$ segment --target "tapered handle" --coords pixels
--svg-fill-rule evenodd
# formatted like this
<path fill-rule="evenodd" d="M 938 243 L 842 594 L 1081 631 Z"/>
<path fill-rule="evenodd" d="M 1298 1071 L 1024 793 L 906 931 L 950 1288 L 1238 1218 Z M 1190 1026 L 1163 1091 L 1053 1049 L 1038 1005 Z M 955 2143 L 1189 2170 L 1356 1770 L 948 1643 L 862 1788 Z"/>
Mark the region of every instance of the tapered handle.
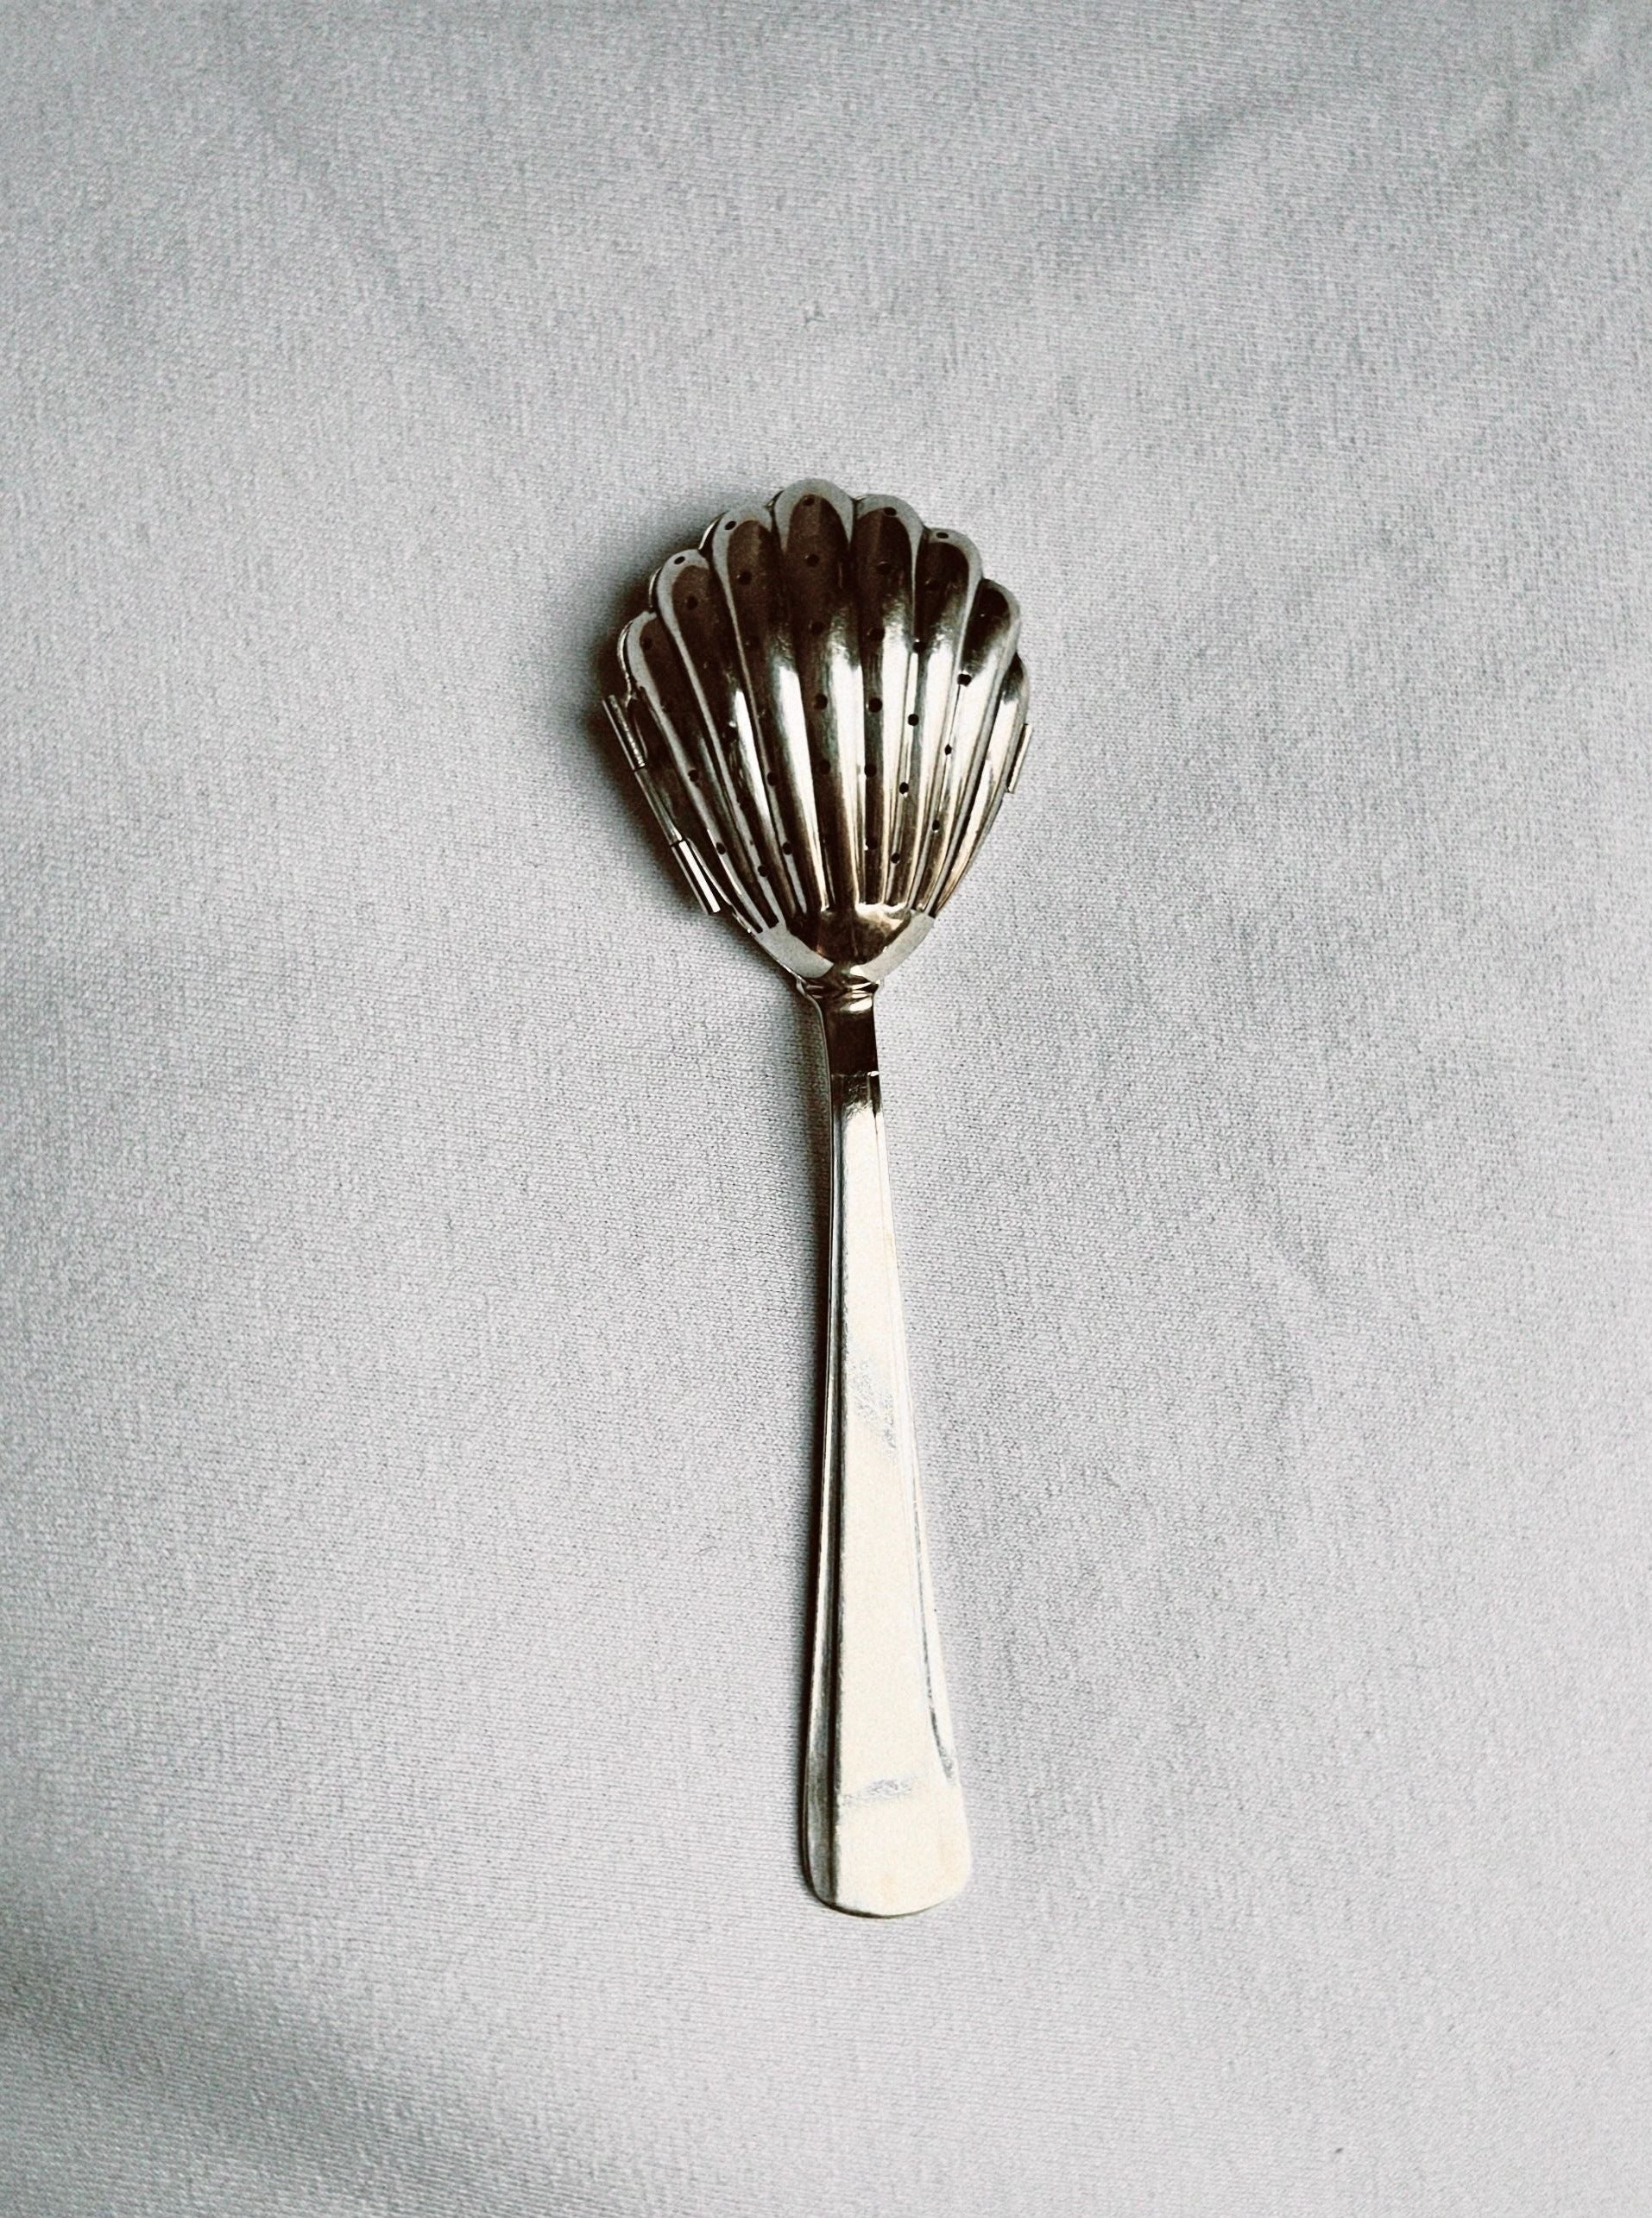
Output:
<path fill-rule="evenodd" d="M 833 1137 L 830 1250 L 812 1679 L 804 1787 L 804 1846 L 810 1881 L 820 1899 L 839 1909 L 874 1916 L 906 1915 L 955 1894 L 969 1876 L 969 1849 L 927 1568 L 870 993 L 819 1003 L 831 1074 Z"/>

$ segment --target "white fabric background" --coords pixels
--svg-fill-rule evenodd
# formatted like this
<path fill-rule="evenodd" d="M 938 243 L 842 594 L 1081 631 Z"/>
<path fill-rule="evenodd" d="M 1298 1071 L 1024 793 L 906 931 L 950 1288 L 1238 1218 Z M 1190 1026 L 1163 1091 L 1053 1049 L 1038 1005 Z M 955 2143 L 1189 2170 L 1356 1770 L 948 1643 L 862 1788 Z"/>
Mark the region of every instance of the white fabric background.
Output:
<path fill-rule="evenodd" d="M 7 11 L 3 747 L 8 945 L 0 2202 L 20 2218 L 1632 2218 L 1652 2210 L 1649 1839 L 1649 1052 L 1652 13 L 1646 5 L 1106 4 L 598 6 L 25 7 Z M 732 501 L 814 472 L 968 530 L 1025 603 L 1037 709 L 1025 778 L 962 898 L 883 1002 L 882 1027 L 923 1459 L 978 1876 L 955 1906 L 889 1928 L 830 1916 L 804 1891 L 794 1842 L 814 1382 L 818 1087 L 782 980 L 682 898 L 596 735 L 596 655 L 651 564 Z"/>

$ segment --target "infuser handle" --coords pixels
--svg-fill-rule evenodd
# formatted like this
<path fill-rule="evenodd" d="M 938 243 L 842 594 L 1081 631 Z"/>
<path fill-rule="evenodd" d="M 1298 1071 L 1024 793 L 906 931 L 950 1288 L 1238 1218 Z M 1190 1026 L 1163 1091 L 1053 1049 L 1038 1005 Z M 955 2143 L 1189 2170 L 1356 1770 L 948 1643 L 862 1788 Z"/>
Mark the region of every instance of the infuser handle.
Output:
<path fill-rule="evenodd" d="M 931 1907 L 961 1890 L 969 1875 L 970 1855 L 927 1566 L 870 992 L 815 1003 L 823 1021 L 831 1083 L 832 1147 L 830 1237 L 811 1691 L 804 1779 L 804 1851 L 811 1886 L 828 1905 L 870 1916 L 897 1916 Z"/>

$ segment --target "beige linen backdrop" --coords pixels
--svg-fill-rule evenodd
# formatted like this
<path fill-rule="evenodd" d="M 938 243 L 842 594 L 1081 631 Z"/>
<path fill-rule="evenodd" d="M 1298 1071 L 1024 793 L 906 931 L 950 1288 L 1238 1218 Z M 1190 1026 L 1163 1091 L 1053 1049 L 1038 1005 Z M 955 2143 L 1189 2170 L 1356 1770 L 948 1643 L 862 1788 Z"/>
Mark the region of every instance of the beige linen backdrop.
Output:
<path fill-rule="evenodd" d="M 0 802 L 6 952 L 0 1637 L 0 2208 L 21 2218 L 1627 2218 L 1652 2212 L 1652 1976 L 1649 1976 L 1652 780 L 1652 11 L 1648 6 L 998 0 L 999 4 L 28 4 L 4 11 Z M 894 1926 L 834 1918 L 804 1890 L 794 1839 L 813 1422 L 820 1102 L 801 1011 L 776 974 L 678 892 L 595 725 L 597 651 L 653 563 L 727 504 L 813 473 L 972 533 L 1025 603 L 1035 730 L 1021 790 L 944 924 L 885 999 L 883 1038 L 920 1443 L 978 1876 L 956 1905 Z"/>

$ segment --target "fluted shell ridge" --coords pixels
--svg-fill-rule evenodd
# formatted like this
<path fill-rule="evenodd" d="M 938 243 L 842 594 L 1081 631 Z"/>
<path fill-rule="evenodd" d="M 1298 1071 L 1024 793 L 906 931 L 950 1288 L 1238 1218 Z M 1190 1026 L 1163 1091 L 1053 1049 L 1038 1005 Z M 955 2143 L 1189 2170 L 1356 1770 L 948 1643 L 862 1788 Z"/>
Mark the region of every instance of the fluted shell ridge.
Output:
<path fill-rule="evenodd" d="M 647 609 L 623 629 L 617 646 L 625 689 L 608 704 L 617 734 L 685 876 L 707 908 L 727 911 L 796 970 L 873 969 L 918 920 L 934 917 L 955 892 L 1018 774 L 1026 734 L 1027 674 L 1017 651 L 1020 614 L 1013 597 L 984 575 L 975 547 L 959 532 L 926 529 L 906 503 L 880 495 L 854 500 L 825 481 L 803 481 L 761 505 L 729 510 L 709 526 L 698 547 L 671 556 L 652 579 Z"/>

